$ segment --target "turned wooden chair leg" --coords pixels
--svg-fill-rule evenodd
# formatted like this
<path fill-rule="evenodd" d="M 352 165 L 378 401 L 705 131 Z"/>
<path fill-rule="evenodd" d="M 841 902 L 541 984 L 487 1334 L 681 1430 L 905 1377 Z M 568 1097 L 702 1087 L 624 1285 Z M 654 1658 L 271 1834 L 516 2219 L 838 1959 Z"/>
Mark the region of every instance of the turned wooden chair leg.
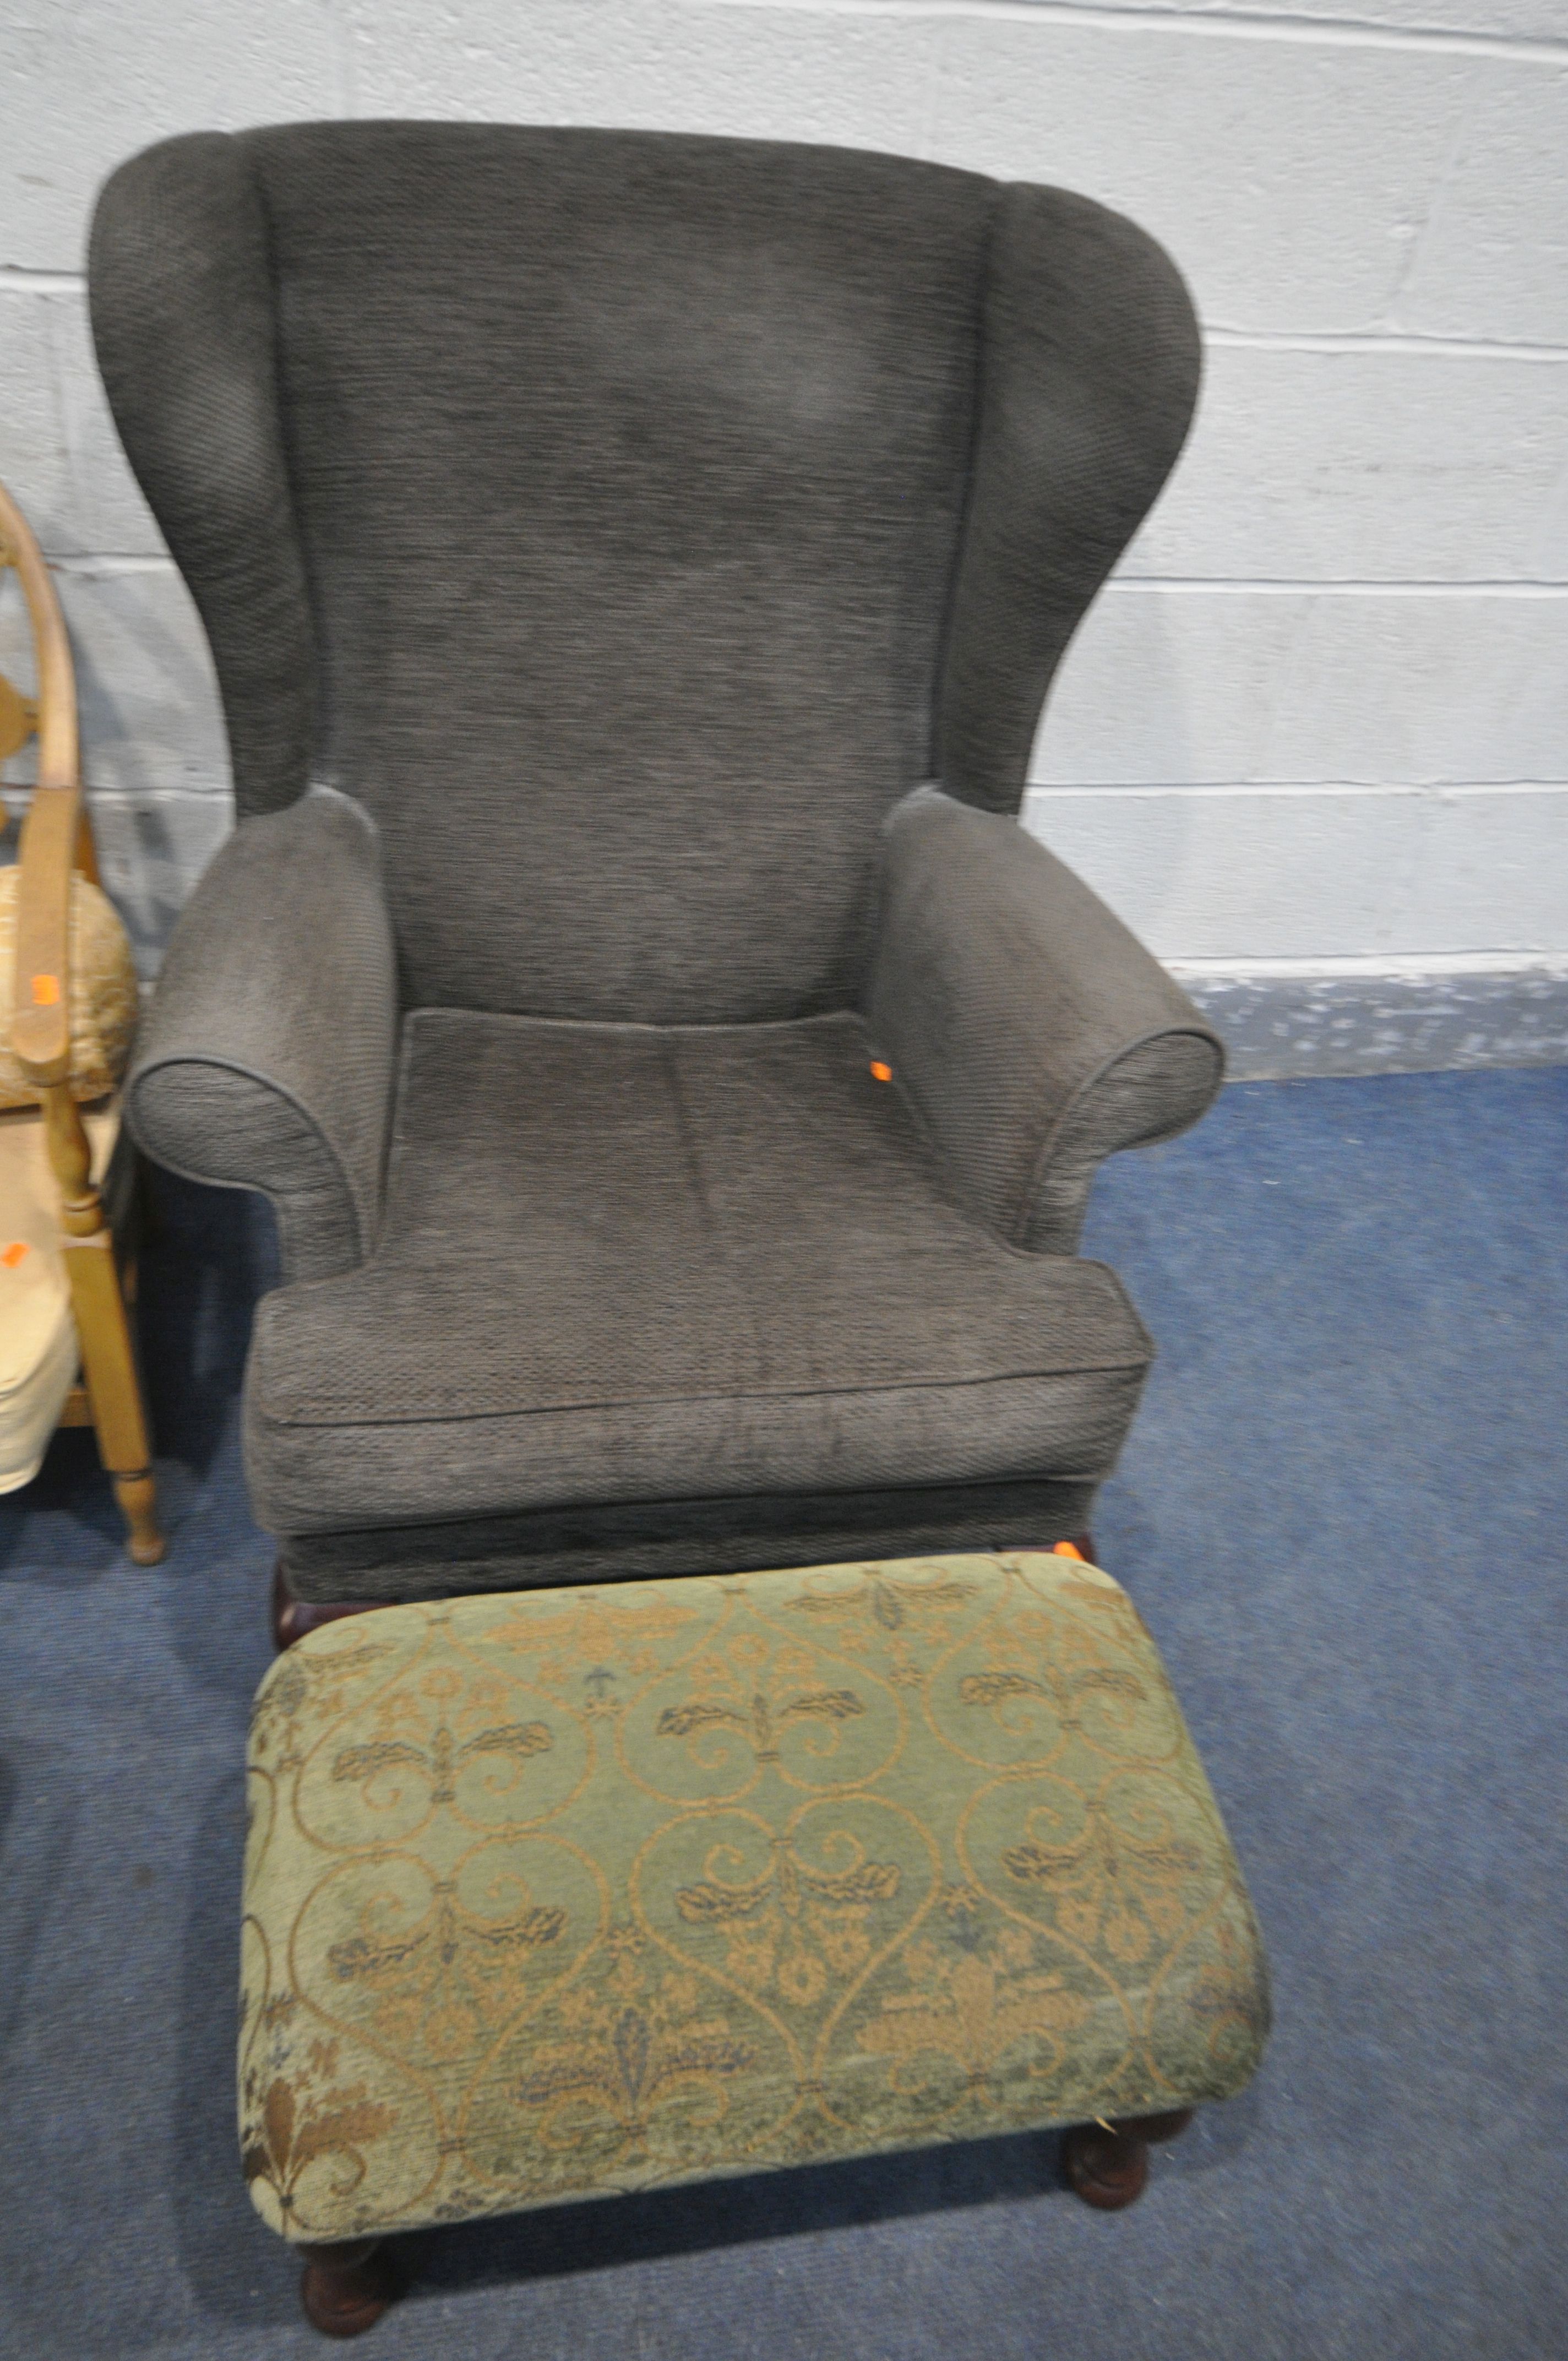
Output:
<path fill-rule="evenodd" d="M 155 1480 L 149 1469 L 132 1473 L 114 1473 L 112 1479 L 116 1499 L 128 1529 L 127 1551 L 134 1563 L 144 1566 L 159 1564 L 166 1554 L 167 1543 L 157 1521 Z"/>
<path fill-rule="evenodd" d="M 91 1172 L 91 1150 L 79 1112 L 64 1084 L 42 1093 L 50 1166 L 61 1198 L 62 1249 L 78 1335 L 83 1380 L 103 1464 L 113 1478 L 117 1499 L 128 1527 L 128 1552 L 135 1564 L 150 1566 L 163 1559 L 167 1544 L 158 1524 L 149 1435 L 135 1347 L 113 1240 Z"/>
<path fill-rule="evenodd" d="M 1122 2210 L 1142 2195 L 1148 2178 L 1148 2144 L 1163 2144 L 1179 2136 L 1192 2121 L 1191 2109 L 1147 2117 L 1095 2122 L 1072 2127 L 1063 2136 L 1062 2160 L 1065 2181 L 1084 2202 L 1099 2210 Z"/>
<path fill-rule="evenodd" d="M 308 2322 L 321 2333 L 336 2337 L 356 2336 L 373 2326 L 395 2298 L 398 2290 L 389 2255 L 383 2242 L 369 2238 L 334 2244 L 301 2244 L 297 2249 L 305 2259 L 301 2286 L 302 2304 Z"/>
<path fill-rule="evenodd" d="M 367 1612 L 392 1602 L 376 1599 L 343 1602 L 314 1602 L 295 1599 L 287 1587 L 280 1562 L 275 1565 L 271 1601 L 272 1632 L 277 1651 L 281 1654 L 307 1634 L 338 1620 Z"/>

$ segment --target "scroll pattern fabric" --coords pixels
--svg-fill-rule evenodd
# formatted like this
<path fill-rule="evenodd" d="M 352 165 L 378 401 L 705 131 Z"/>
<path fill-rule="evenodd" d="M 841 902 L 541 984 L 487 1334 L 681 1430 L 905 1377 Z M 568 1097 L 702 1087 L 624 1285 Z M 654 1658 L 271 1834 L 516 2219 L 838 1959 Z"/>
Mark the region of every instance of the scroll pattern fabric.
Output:
<path fill-rule="evenodd" d="M 1099 1569 L 1050 1554 L 936 1558 L 473 1598 L 392 1608 L 327 1626 L 291 1650 L 261 1685 L 252 1730 L 240 2073 L 244 2169 L 263 2218 L 290 2238 L 331 2240 L 616 2191 L 1223 2098 L 1250 2078 L 1268 2027 L 1266 1973 L 1249 1901 L 1216 1806 L 1151 1641 L 1124 1591 Z"/>

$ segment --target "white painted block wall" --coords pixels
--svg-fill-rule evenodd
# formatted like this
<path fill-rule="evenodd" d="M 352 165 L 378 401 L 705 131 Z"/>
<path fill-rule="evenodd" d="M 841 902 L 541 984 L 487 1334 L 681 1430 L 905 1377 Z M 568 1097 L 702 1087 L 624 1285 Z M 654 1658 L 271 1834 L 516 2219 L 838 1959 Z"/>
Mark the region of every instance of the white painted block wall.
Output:
<path fill-rule="evenodd" d="M 1193 287 L 1208 345 L 1201 420 L 1174 480 L 1065 663 L 1036 752 L 1027 818 L 1165 956 L 1194 976 L 1568 972 L 1568 0 L 93 0 L 38 10 L 0 41 L 0 467 L 56 563 L 81 661 L 88 760 L 109 873 L 149 956 L 228 823 L 223 730 L 199 627 L 119 454 L 93 370 L 80 273 L 93 191 L 120 158 L 170 131 L 325 115 L 396 114 L 665 127 L 860 144 L 1072 187 L 1129 212 L 1168 243 Z M 0 600 L 0 668 L 19 670 L 16 591 Z"/>

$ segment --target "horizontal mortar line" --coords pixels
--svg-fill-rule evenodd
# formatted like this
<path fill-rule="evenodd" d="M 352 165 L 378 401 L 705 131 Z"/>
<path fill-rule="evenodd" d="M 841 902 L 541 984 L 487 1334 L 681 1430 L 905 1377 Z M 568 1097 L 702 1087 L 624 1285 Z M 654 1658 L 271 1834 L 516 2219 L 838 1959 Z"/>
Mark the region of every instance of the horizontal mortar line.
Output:
<path fill-rule="evenodd" d="M 1313 783 L 1091 784 L 1076 787 L 1030 782 L 1024 792 L 1026 805 L 1113 801 L 1191 800 L 1390 798 L 1458 801 L 1497 796 L 1568 796 L 1568 782 L 1477 783 L 1449 781 L 1423 784 Z M 87 786 L 93 801 L 138 806 L 166 802 L 210 803 L 232 795 L 232 781 L 214 773 L 204 785 L 130 787 L 103 785 L 90 779 Z M 0 780 L 0 792 L 8 798 L 31 796 L 32 782 Z"/>
<path fill-rule="evenodd" d="M 1385 977 L 1420 981 L 1449 974 L 1568 974 L 1568 949 L 1542 949 L 1523 951 L 1499 949 L 1488 950 L 1281 956 L 1237 954 L 1204 956 L 1201 954 L 1162 955 L 1162 963 L 1180 976 L 1241 981 L 1250 978 Z"/>
<path fill-rule="evenodd" d="M 1233 800 L 1247 797 L 1380 797 L 1451 798 L 1523 795 L 1568 796 L 1568 781 L 1557 781 L 1393 783 L 1372 784 L 1353 781 L 1155 783 L 1071 785 L 1029 782 L 1025 792 L 1031 802 L 1204 797 Z M 150 799 L 204 800 L 231 792 L 229 778 L 214 774 L 210 785 L 140 787 L 97 786 L 93 792 L 104 798 L 143 802 Z M 5 794 L 31 793 L 27 782 L 4 782 Z"/>
<path fill-rule="evenodd" d="M 1205 345 L 1212 348 L 1331 354 L 1384 354 L 1426 357 L 1560 363 L 1568 360 L 1568 345 L 1517 343 L 1493 339 L 1449 337 L 1379 330 L 1339 333 L 1255 332 L 1204 325 L 1201 332 Z"/>
<path fill-rule="evenodd" d="M 1436 598 L 1568 598 L 1568 582 L 1499 579 L 1448 580 L 1305 577 L 1170 577 L 1137 574 L 1118 574 L 1111 577 L 1111 588 L 1166 595 Z M 60 555 L 46 553 L 50 568 L 63 575 L 82 577 L 168 574 L 178 570 L 168 555 L 101 553 Z"/>
<path fill-rule="evenodd" d="M 177 573 L 173 558 L 166 554 L 134 554 L 93 553 L 59 554 L 45 550 L 46 562 L 52 571 L 71 577 L 109 577 Z"/>
<path fill-rule="evenodd" d="M 1532 362 L 1568 361 L 1568 345 L 1422 335 L 1417 332 L 1376 329 L 1338 332 L 1256 331 L 1205 323 L 1201 331 L 1205 344 L 1216 348 L 1335 354 L 1378 353 L 1433 357 L 1515 359 Z M 32 270 L 15 266 L 0 266 L 0 291 L 42 295 L 86 293 L 86 274 Z M 744 0 L 727 0 L 727 5 L 744 5 Z"/>
<path fill-rule="evenodd" d="M 90 775 L 83 780 L 90 801 L 95 806 L 111 805 L 140 808 L 153 804 L 181 803 L 210 806 L 233 796 L 232 781 L 227 775 L 213 774 L 208 784 L 203 785 L 130 787 L 104 785 Z M 9 803 L 31 797 L 35 788 L 33 781 L 0 781 L 0 794 Z M 87 749 L 89 765 L 96 749 Z"/>
<path fill-rule="evenodd" d="M 76 293 L 82 291 L 86 285 L 85 274 L 28 269 L 19 266 L 0 265 L 0 292 L 13 291 L 37 294 Z"/>
<path fill-rule="evenodd" d="M 1382 783 L 1343 781 L 1279 782 L 1120 783 L 1072 785 L 1028 782 L 1025 793 L 1029 803 L 1168 799 L 1321 798 L 1363 797 L 1369 798 L 1466 799 L 1497 796 L 1568 796 L 1568 781 L 1557 781 Z M 166 800 L 206 802 L 232 792 L 229 777 L 214 774 L 208 785 L 146 787 L 92 785 L 95 798 L 138 803 Z M 21 780 L 0 782 L 5 796 L 30 795 L 31 784 Z"/>
<path fill-rule="evenodd" d="M 1568 581 L 1488 579 L 1452 580 L 1351 578 L 1336 577 L 1309 578 L 1167 577 L 1128 573 L 1112 576 L 1108 588 L 1166 595 L 1343 597 L 1562 599 L 1568 597 Z"/>
<path fill-rule="evenodd" d="M 1076 5 L 1069 0 L 784 0 L 793 14 L 919 18 L 962 18 L 1114 30 L 1150 29 L 1195 36 L 1337 48 L 1370 48 L 1492 56 L 1535 60 L 1560 67 L 1568 60 L 1568 41 L 1475 30 L 1391 27 L 1354 17 L 1278 16 L 1216 9 L 1186 10 L 1147 0 L 1094 0 L 1094 5 Z M 780 0 L 699 0 L 699 5 L 779 10 Z"/>

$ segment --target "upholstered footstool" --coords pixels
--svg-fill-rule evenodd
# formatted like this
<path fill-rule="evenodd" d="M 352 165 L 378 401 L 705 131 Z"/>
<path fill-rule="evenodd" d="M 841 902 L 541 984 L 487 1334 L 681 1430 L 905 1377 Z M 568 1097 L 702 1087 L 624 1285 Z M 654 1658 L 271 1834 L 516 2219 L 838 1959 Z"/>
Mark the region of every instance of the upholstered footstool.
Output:
<path fill-rule="evenodd" d="M 1143 2186 L 1146 2136 L 1168 2136 L 1195 2103 L 1234 2094 L 1254 2072 L 1269 2023 L 1265 1965 L 1249 1900 L 1219 1812 L 1151 1640 L 1120 1587 L 1072 1555 L 963 1555 L 483 1597 L 386 1608 L 319 1629 L 279 1661 L 260 1686 L 252 1727 L 239 2075 L 243 2169 L 265 2221 L 307 2252 L 305 2307 L 317 2326 L 349 2334 L 375 2319 L 389 2290 L 378 2242 L 393 2232 L 564 2202 L 1006 2132 L 1068 2127 L 1068 2179 L 1091 2203 L 1123 2205 Z"/>

